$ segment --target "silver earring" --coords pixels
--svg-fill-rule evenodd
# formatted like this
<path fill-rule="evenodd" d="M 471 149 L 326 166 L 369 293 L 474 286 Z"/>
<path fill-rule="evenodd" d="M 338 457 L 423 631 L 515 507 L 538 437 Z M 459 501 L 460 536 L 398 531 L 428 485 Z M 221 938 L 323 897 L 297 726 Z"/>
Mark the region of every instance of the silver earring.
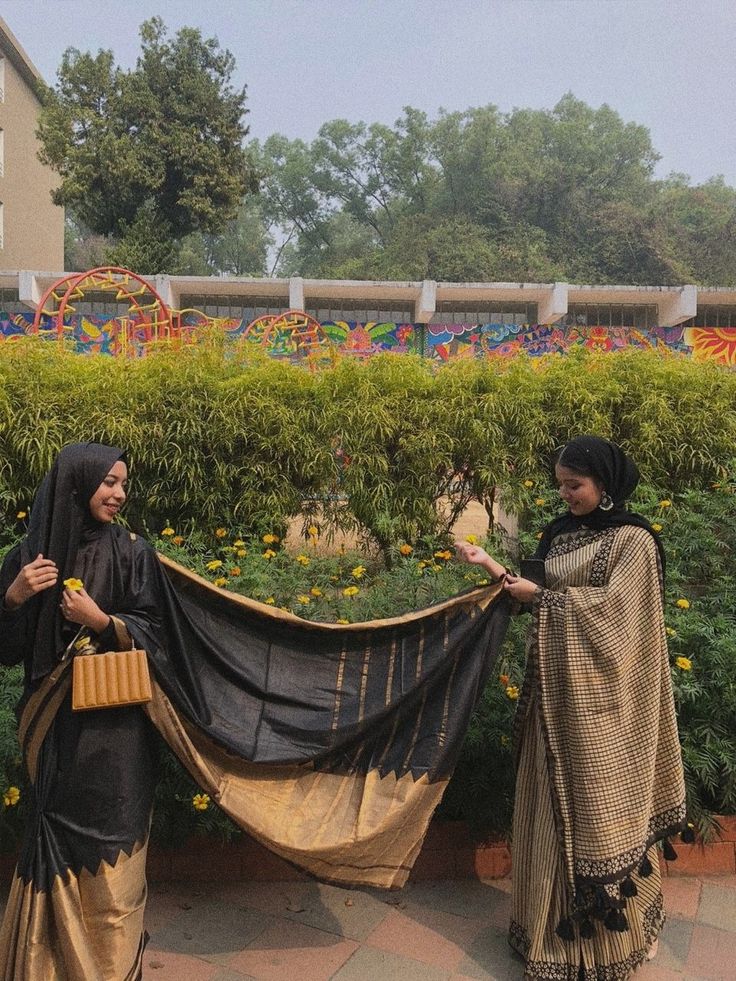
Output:
<path fill-rule="evenodd" d="M 604 491 L 598 506 L 601 511 L 607 512 L 611 510 L 614 506 L 614 501 L 606 491 Z"/>

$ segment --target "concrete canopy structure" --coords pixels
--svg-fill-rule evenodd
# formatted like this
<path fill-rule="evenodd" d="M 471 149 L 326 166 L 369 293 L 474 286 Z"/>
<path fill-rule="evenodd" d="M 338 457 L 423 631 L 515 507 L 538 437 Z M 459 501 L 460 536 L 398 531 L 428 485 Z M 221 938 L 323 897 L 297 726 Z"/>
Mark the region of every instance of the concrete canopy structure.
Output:
<path fill-rule="evenodd" d="M 0 17 L 0 270 L 43 269 L 57 269 L 64 265 L 64 210 L 51 201 L 51 193 L 56 183 L 54 173 L 37 158 L 39 146 L 36 134 L 40 104 L 39 93 L 43 80 L 4 20 Z"/>

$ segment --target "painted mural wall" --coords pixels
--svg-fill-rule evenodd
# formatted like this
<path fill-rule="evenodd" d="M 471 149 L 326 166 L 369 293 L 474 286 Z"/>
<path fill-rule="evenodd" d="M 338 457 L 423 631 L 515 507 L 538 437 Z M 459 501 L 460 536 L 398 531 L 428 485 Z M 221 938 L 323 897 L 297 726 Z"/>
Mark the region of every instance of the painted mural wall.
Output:
<path fill-rule="evenodd" d="M 194 342 L 204 323 L 223 331 L 227 338 L 236 339 L 248 336 L 265 347 L 272 356 L 295 361 L 307 359 L 327 360 L 336 353 L 365 358 L 381 352 L 414 353 L 442 362 L 463 358 L 484 358 L 507 357 L 523 352 L 531 356 L 565 352 L 575 345 L 609 352 L 627 348 L 658 349 L 690 355 L 701 360 L 710 360 L 736 367 L 736 328 L 676 327 L 656 327 L 645 329 L 625 327 L 507 324 L 434 324 L 424 325 L 371 322 L 327 321 L 301 331 L 287 325 L 261 337 L 248 322 L 237 318 L 211 319 L 195 313 L 182 316 L 179 331 L 183 340 Z M 78 352 L 114 355 L 143 356 L 151 342 L 158 339 L 151 324 L 138 324 L 133 317 L 73 314 L 64 330 L 65 341 Z M 0 342 L 33 333 L 33 313 L 8 313 L 0 311 Z M 50 322 L 38 332 L 52 341 L 59 339 Z"/>

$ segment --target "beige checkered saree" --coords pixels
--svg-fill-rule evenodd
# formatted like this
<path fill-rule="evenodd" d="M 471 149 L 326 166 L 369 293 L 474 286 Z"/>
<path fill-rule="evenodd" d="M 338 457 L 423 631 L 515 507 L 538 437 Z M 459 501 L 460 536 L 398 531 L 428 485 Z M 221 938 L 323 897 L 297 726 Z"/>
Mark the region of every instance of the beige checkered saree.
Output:
<path fill-rule="evenodd" d="M 518 774 L 514 832 L 514 906 L 510 941 L 527 961 L 527 977 L 542 979 L 623 979 L 644 958 L 663 921 L 655 842 L 683 828 L 685 791 L 666 644 L 657 551 L 652 535 L 640 527 L 627 526 L 595 531 L 585 530 L 556 538 L 545 561 L 548 587 L 539 597 L 529 644 L 527 676 L 517 717 Z"/>

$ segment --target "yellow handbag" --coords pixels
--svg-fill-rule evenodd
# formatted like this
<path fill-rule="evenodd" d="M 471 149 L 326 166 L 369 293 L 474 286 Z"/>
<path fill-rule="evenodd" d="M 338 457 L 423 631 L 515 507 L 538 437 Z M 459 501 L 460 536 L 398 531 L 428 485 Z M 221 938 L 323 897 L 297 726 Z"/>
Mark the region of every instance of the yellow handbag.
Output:
<path fill-rule="evenodd" d="M 151 700 L 152 693 L 147 655 L 145 650 L 133 648 L 129 650 L 94 653 L 77 653 L 73 659 L 72 696 L 72 710 L 79 711 L 141 704 Z"/>

